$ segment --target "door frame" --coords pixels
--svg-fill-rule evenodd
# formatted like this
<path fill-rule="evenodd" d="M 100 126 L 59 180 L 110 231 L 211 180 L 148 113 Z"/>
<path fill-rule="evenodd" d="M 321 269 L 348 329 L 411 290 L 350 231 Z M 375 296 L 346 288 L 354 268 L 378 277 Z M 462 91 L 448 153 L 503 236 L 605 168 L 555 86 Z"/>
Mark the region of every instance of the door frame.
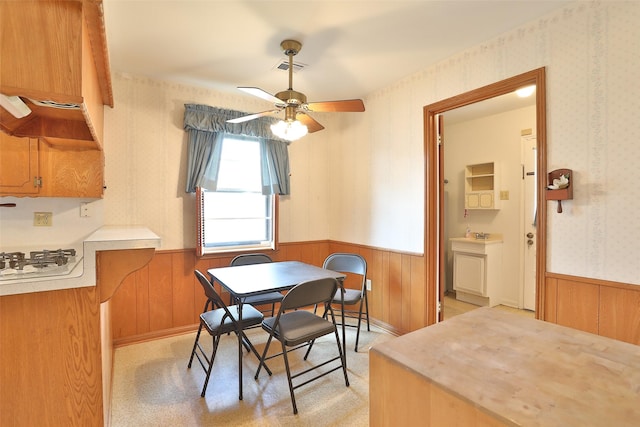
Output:
<path fill-rule="evenodd" d="M 445 286 L 441 269 L 444 263 L 444 244 L 442 240 L 444 219 L 442 215 L 443 201 L 442 183 L 444 179 L 440 161 L 440 146 L 438 142 L 437 125 L 438 115 L 444 112 L 512 92 L 521 87 L 536 84 L 536 127 L 538 156 L 537 161 L 537 180 L 538 232 L 536 252 L 536 301 L 535 314 L 538 319 L 545 319 L 544 306 L 545 297 L 544 290 L 544 283 L 546 272 L 546 235 L 547 221 L 545 193 L 547 173 L 546 126 L 546 97 L 545 68 L 542 67 L 423 107 L 425 164 L 425 231 L 424 242 L 425 254 L 427 325 L 442 320 L 442 310 L 437 310 L 442 304 Z"/>

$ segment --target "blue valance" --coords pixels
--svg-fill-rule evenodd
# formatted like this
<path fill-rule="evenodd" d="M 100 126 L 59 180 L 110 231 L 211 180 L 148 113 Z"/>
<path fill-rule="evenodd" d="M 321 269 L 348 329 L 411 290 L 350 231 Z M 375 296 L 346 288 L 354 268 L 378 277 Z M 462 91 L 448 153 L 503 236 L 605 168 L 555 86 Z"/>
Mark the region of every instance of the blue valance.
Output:
<path fill-rule="evenodd" d="M 268 116 L 261 117 L 241 123 L 228 123 L 227 120 L 233 119 L 251 114 L 239 111 L 218 108 L 205 105 L 191 104 L 185 104 L 184 127 L 185 130 L 195 129 L 210 132 L 218 132 L 262 138 L 264 139 L 282 141 L 288 145 L 290 142 L 275 136 L 269 127 L 280 120 L 276 118 Z"/>
<path fill-rule="evenodd" d="M 216 190 L 222 142 L 225 134 L 243 137 L 256 137 L 260 139 L 262 159 L 261 163 L 262 193 L 266 195 L 271 194 L 289 195 L 290 191 L 289 178 L 288 142 L 274 137 L 269 126 L 277 120 L 271 117 L 262 117 L 239 124 L 228 123 L 227 120 L 246 115 L 242 112 L 217 108 L 204 105 L 190 104 L 185 104 L 184 128 L 189 134 L 188 142 L 187 175 L 186 192 L 194 192 L 198 186 L 210 190 Z"/>

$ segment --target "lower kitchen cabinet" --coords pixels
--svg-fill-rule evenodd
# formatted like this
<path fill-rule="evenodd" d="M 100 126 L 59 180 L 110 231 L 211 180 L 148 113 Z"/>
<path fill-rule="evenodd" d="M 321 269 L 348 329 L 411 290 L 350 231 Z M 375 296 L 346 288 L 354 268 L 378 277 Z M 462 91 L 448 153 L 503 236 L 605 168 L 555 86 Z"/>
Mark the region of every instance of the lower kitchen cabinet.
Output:
<path fill-rule="evenodd" d="M 13 137 L 0 131 L 0 196 L 59 197 L 74 197 L 99 198 L 103 196 L 104 178 L 104 152 L 93 148 L 62 145 L 52 145 L 43 139 Z"/>
<path fill-rule="evenodd" d="M 155 248 L 143 248 L 100 251 L 96 253 L 97 285 L 91 286 L 0 296 L 0 426 L 23 426 L 56 427 L 60 426 L 101 427 L 109 424 L 110 409 L 113 344 L 111 329 L 110 299 L 127 275 L 145 266 L 153 256 Z M 124 241 L 123 245 L 131 245 L 130 241 Z"/>

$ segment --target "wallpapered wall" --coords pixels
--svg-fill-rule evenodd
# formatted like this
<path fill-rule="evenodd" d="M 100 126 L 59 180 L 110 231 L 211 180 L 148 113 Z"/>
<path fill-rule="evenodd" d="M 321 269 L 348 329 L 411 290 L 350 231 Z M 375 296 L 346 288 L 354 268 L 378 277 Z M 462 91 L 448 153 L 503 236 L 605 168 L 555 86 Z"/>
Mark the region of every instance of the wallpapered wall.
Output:
<path fill-rule="evenodd" d="M 198 103 L 248 112 L 261 111 L 268 104 L 240 94 L 222 93 L 208 89 L 152 80 L 145 77 L 114 73 L 113 80 L 115 107 L 105 111 L 105 158 L 105 223 L 110 225 L 143 224 L 162 237 L 162 249 L 195 248 L 196 235 L 194 195 L 185 193 L 187 144 L 187 137 L 183 127 L 184 103 Z M 321 177 L 325 176 L 327 145 L 321 137 L 310 135 L 290 147 L 292 181 L 290 196 L 281 197 L 280 240 L 287 241 L 327 239 L 328 225 L 326 202 L 328 187 Z M 317 113 L 316 118 L 326 125 L 330 118 Z"/>
<path fill-rule="evenodd" d="M 346 240 L 386 247 L 402 247 L 406 250 L 422 251 L 423 167 L 422 153 L 423 135 L 422 106 L 543 66 L 547 70 L 548 169 L 571 168 L 575 174 L 574 200 L 563 203 L 564 213 L 556 214 L 554 205 L 549 201 L 548 271 L 640 285 L 640 226 L 637 218 L 640 205 L 640 171 L 638 167 L 640 123 L 637 119 L 640 91 L 640 2 L 576 2 L 529 24 L 465 51 L 370 95 L 366 100 L 367 111 L 366 120 L 331 142 L 332 152 L 340 152 L 341 147 L 358 146 L 360 152 L 367 151 L 365 170 L 342 169 L 341 182 L 362 182 L 361 173 L 365 176 L 367 196 L 363 204 L 343 205 L 357 190 L 348 187 L 349 194 L 332 194 L 332 201 L 343 217 L 364 220 L 368 224 L 356 230 L 338 230 L 337 236 L 349 236 Z M 368 235 L 366 230 L 377 230 Z"/>
<path fill-rule="evenodd" d="M 639 130 L 637 116 L 640 85 L 640 2 L 578 2 L 470 49 L 365 97 L 366 113 L 318 117 L 327 129 L 291 145 L 292 195 L 282 200 L 280 229 L 282 241 L 331 239 L 417 253 L 423 252 L 424 204 L 423 106 L 484 85 L 543 66 L 547 67 L 548 168 L 573 168 L 575 176 L 574 200 L 563 203 L 564 213 L 555 214 L 555 206 L 549 202 L 548 271 L 640 285 L 640 226 L 636 217 L 640 207 Z M 106 111 L 106 177 L 108 189 L 104 198 L 105 224 L 144 224 L 163 237 L 163 249 L 192 247 L 195 236 L 193 197 L 184 194 L 185 135 L 181 124 L 185 101 L 258 112 L 264 105 L 244 97 L 143 78 L 114 74 L 115 109 Z"/>

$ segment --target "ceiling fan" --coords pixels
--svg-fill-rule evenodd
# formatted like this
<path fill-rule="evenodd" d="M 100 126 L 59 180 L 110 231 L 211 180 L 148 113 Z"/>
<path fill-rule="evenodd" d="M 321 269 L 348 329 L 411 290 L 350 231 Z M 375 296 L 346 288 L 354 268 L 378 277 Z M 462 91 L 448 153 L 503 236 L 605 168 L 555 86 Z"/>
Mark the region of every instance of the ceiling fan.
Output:
<path fill-rule="evenodd" d="M 324 129 L 322 125 L 310 116 L 307 112 L 361 112 L 365 110 L 363 101 L 359 99 L 316 102 L 307 102 L 307 98 L 303 93 L 293 90 L 293 56 L 300 52 L 302 44 L 295 40 L 283 40 L 280 46 L 289 59 L 289 85 L 287 90 L 276 93 L 275 96 L 259 88 L 253 87 L 238 87 L 242 91 L 274 103 L 276 109 L 273 109 L 228 120 L 231 123 L 241 123 L 264 116 L 277 114 L 283 110 L 285 111 L 285 120 L 271 126 L 271 130 L 279 137 L 290 140 L 298 139 L 308 132 L 312 133 Z"/>

